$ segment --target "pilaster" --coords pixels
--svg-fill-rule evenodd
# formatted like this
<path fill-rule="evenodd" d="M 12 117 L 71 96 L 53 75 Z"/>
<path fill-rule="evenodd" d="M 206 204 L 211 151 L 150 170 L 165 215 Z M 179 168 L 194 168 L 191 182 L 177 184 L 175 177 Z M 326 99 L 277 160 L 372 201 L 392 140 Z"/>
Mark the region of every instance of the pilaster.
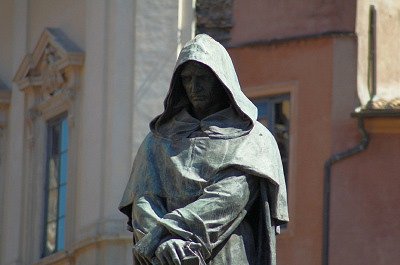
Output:
<path fill-rule="evenodd" d="M 21 235 L 22 213 L 24 209 L 22 209 L 23 193 L 22 195 L 23 167 L 23 143 L 24 121 L 24 100 L 23 95 L 19 90 L 17 86 L 13 84 L 12 89 L 12 96 L 10 100 L 7 129 L 6 129 L 8 137 L 7 142 L 7 155 L 5 163 L 4 186 L 8 188 L 3 193 L 4 203 L 2 205 L 3 213 L 1 242 L 0 257 L 0 264 L 17 265 L 22 264 L 21 249 L 22 239 Z M 26 53 L 28 0 L 14 0 L 12 19 L 13 28 L 12 30 L 13 34 L 12 43 L 13 47 L 12 56 L 12 72 L 16 72 L 21 62 L 21 60 Z"/>

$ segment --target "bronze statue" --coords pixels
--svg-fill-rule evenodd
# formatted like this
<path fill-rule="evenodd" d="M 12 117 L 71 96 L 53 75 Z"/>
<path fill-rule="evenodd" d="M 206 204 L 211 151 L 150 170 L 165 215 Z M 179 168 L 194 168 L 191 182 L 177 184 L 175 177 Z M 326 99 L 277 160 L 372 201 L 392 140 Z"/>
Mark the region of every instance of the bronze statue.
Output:
<path fill-rule="evenodd" d="M 133 251 L 136 264 L 193 264 L 234 265 L 276 264 L 275 251 L 275 239 L 276 227 L 288 221 L 286 190 L 281 160 L 276 142 L 268 130 L 257 121 L 257 109 L 242 92 L 231 60 L 226 50 L 217 42 L 207 35 L 200 34 L 186 44 L 179 55 L 171 82 L 169 91 L 164 103 L 165 111 L 150 123 L 151 131 L 144 140 L 135 159 L 130 179 L 120 205 L 120 210 L 130 218 L 128 223 L 133 234 L 134 247 Z"/>

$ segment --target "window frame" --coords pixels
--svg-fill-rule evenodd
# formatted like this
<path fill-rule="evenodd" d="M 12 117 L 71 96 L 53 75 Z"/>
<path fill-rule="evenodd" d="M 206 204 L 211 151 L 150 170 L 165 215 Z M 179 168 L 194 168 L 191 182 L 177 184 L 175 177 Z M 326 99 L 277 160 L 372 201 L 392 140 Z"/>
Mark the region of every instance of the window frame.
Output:
<path fill-rule="evenodd" d="M 44 205 L 42 230 L 41 251 L 41 258 L 49 256 L 60 251 L 65 250 L 65 246 L 66 224 L 64 224 L 64 229 L 63 234 L 64 239 L 63 248 L 58 248 L 58 234 L 59 214 L 60 192 L 60 188 L 62 185 L 60 182 L 60 173 L 58 174 L 57 195 L 57 211 L 56 224 L 57 222 L 56 230 L 55 243 L 56 243 L 54 252 L 48 253 L 46 249 L 47 237 L 47 231 L 49 223 L 47 219 L 49 203 L 49 178 L 50 180 L 49 171 L 49 165 L 52 149 L 51 143 L 53 142 L 51 131 L 53 126 L 59 123 L 61 128 L 63 122 L 67 122 L 67 137 L 68 135 L 66 152 L 67 158 L 67 172 L 66 178 L 68 180 L 69 170 L 68 160 L 69 152 L 69 135 L 68 116 L 68 112 L 64 112 L 46 121 L 46 133 L 45 142 L 46 146 L 45 150 L 46 150 L 45 174 L 44 201 Z M 66 221 L 68 200 L 66 199 L 64 207 L 66 212 L 64 216 L 64 222 Z M 63 152 L 61 149 L 59 155 Z M 68 181 L 65 184 L 67 186 Z M 69 193 L 66 191 L 66 195 Z"/>

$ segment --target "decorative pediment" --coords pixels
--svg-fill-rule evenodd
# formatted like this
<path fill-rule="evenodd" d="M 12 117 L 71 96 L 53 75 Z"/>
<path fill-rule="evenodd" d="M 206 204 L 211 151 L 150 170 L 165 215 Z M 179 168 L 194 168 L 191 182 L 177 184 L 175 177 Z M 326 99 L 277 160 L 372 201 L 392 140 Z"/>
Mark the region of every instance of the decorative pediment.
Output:
<path fill-rule="evenodd" d="M 26 97 L 26 110 L 25 112 L 28 129 L 32 127 L 34 121 L 38 116 L 47 119 L 61 112 L 69 110 L 73 104 L 76 93 L 80 85 L 80 80 L 81 70 L 84 60 L 84 54 L 78 46 L 68 39 L 60 29 L 50 28 L 46 28 L 41 35 L 37 44 L 32 53 L 25 56 L 13 80 Z"/>
<path fill-rule="evenodd" d="M 83 64 L 84 58 L 84 54 L 73 42 L 68 39 L 60 29 L 50 28 L 46 28 L 42 34 L 32 54 L 28 54 L 23 60 L 13 80 L 22 91 L 28 88 L 38 88 L 43 89 L 45 93 L 52 95 L 61 89 L 75 86 L 73 85 L 75 71 L 68 71 L 72 69 L 80 68 Z"/>

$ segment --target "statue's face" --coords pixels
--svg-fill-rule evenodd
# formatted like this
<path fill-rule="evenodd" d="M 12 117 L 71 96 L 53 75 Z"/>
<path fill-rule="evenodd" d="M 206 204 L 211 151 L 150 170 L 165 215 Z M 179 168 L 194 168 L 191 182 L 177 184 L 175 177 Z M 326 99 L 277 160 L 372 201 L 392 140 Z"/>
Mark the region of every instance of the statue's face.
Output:
<path fill-rule="evenodd" d="M 194 114 L 198 118 L 203 118 L 221 109 L 226 103 L 224 96 L 225 93 L 221 83 L 217 77 L 210 68 L 205 65 L 195 61 L 188 61 L 183 67 L 181 74 L 182 83 L 193 109 Z"/>

